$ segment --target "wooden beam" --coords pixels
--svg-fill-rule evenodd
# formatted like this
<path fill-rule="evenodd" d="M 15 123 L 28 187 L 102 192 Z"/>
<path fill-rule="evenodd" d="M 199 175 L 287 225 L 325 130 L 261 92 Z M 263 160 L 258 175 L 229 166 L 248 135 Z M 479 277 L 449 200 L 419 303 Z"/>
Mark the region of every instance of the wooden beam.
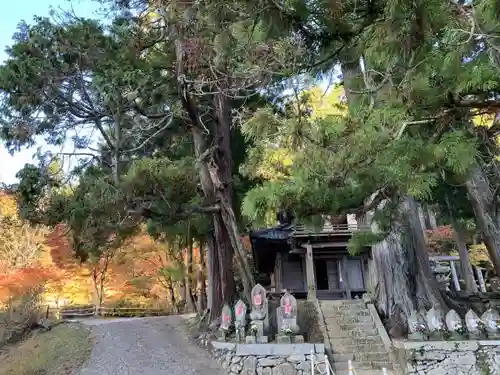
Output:
<path fill-rule="evenodd" d="M 486 288 L 486 287 L 482 273 L 482 271 L 479 267 L 475 267 L 477 275 L 477 277 L 479 284 L 481 292 L 485 293 L 487 291 Z"/>
<path fill-rule="evenodd" d="M 450 261 L 451 272 L 452 278 L 455 288 L 456 291 L 461 291 L 460 284 L 457 274 L 455 263 L 454 261 Z"/>
<path fill-rule="evenodd" d="M 341 268 L 341 272 L 343 280 L 347 299 L 351 299 L 352 298 L 351 291 L 348 278 L 347 267 L 347 258 L 345 255 L 342 259 L 341 264 L 342 264 Z"/>
<path fill-rule="evenodd" d="M 278 292 L 279 292 L 283 289 L 282 278 L 283 273 L 282 272 L 282 257 L 281 253 L 277 253 L 276 257 L 275 272 L 275 287 Z"/>
<path fill-rule="evenodd" d="M 318 248 L 346 248 L 348 244 L 348 242 L 320 242 L 322 243 L 304 244 L 300 245 L 304 248 L 307 248 L 307 246 L 313 246 L 311 247 L 315 249 Z"/>
<path fill-rule="evenodd" d="M 314 270 L 313 254 L 312 247 L 309 243 L 306 249 L 306 254 L 305 259 L 306 265 L 306 269 L 307 287 L 308 293 L 307 300 L 317 300 L 316 291 L 316 284 Z"/>
<path fill-rule="evenodd" d="M 438 261 L 436 262 L 443 261 L 458 261 L 461 259 L 457 256 L 432 256 L 428 258 L 432 261 Z"/>

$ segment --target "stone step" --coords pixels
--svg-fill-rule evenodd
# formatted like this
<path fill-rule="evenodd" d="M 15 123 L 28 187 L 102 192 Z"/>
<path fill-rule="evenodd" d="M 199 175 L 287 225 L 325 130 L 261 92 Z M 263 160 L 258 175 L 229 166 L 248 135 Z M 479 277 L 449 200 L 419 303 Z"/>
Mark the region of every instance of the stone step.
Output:
<path fill-rule="evenodd" d="M 389 357 L 388 353 L 384 350 L 383 352 L 367 352 L 363 353 L 359 352 L 349 353 L 335 354 L 334 353 L 332 357 L 335 363 L 342 362 L 346 362 L 350 360 L 357 363 L 372 362 L 389 362 Z"/>
<path fill-rule="evenodd" d="M 359 370 L 369 370 L 373 371 L 380 370 L 384 367 L 388 369 L 392 368 L 389 359 L 388 361 L 376 362 L 375 361 L 369 362 L 365 362 L 353 361 L 353 366 L 356 371 L 359 375 Z M 345 362 L 335 362 L 333 367 L 336 372 L 346 371 L 350 368 L 347 361 Z"/>
<path fill-rule="evenodd" d="M 368 308 L 363 304 L 353 304 L 351 305 L 333 305 L 327 306 L 329 305 L 323 305 L 321 306 L 322 310 L 329 311 L 346 311 L 351 310 L 355 311 L 364 310 Z"/>
<path fill-rule="evenodd" d="M 355 343 L 347 345 L 335 345 L 331 346 L 331 351 L 335 354 L 363 353 L 373 352 L 386 353 L 386 349 L 381 341 L 380 342 L 368 344 L 359 344 Z"/>
<path fill-rule="evenodd" d="M 359 330 L 363 331 L 372 329 L 376 329 L 375 324 L 372 322 L 356 323 L 352 324 L 350 323 L 338 322 L 338 327 L 343 330 L 349 330 L 347 331 L 354 330 Z"/>
<path fill-rule="evenodd" d="M 371 318 L 369 311 L 362 310 L 356 311 L 342 311 L 344 312 L 335 311 L 329 310 L 331 311 L 323 311 L 323 316 L 325 319 L 334 318 L 332 319 L 337 319 L 354 318 L 352 317 L 360 318 L 367 317 Z"/>
<path fill-rule="evenodd" d="M 361 346 L 367 346 L 374 345 L 383 344 L 381 338 L 378 336 L 356 337 L 343 337 L 329 336 L 329 340 L 332 347 L 340 347 L 352 345 Z"/>
<path fill-rule="evenodd" d="M 360 369 L 361 370 L 356 370 L 356 375 L 383 375 L 383 373 L 381 369 L 370 369 L 366 370 Z M 335 375 L 351 375 L 348 370 L 339 370 L 335 372 Z M 392 370 L 388 369 L 387 371 L 388 375 L 396 375 L 396 373 Z"/>
<path fill-rule="evenodd" d="M 327 312 L 323 312 L 323 316 L 325 320 L 330 319 L 339 319 L 343 320 L 348 319 L 360 319 L 358 320 L 368 319 L 372 320 L 373 319 L 369 311 L 360 311 L 353 313 L 350 312 L 345 314 L 343 313 L 329 311 Z"/>
<path fill-rule="evenodd" d="M 378 336 L 378 331 L 374 328 L 367 328 L 359 329 L 361 328 L 347 329 L 342 329 L 338 327 L 331 326 L 327 326 L 326 330 L 330 337 L 340 337 L 344 338 L 349 337 L 355 337 Z"/>
<path fill-rule="evenodd" d="M 339 306 L 358 305 L 365 305 L 365 303 L 360 299 L 355 299 L 353 300 L 319 300 L 320 305 L 325 306 Z"/>

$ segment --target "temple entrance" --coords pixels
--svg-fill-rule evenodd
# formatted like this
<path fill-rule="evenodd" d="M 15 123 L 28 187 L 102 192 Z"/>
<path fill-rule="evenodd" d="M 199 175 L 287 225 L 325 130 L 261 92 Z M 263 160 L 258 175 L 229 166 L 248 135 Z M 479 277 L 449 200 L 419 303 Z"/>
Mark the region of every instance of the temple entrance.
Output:
<path fill-rule="evenodd" d="M 325 260 L 321 259 L 316 259 L 318 260 L 314 260 L 315 267 L 316 289 L 316 290 L 320 291 L 325 290 L 329 290 L 329 277 L 328 272 L 327 263 Z"/>

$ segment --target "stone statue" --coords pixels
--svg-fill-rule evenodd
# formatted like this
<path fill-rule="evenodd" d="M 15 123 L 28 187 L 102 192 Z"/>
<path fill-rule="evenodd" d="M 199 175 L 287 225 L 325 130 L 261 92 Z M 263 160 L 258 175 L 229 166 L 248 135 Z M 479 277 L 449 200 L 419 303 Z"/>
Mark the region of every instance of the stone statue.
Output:
<path fill-rule="evenodd" d="M 231 308 L 226 303 L 223 307 L 221 317 L 221 324 L 219 328 L 219 338 L 224 341 L 227 339 L 227 335 L 229 330 L 232 323 L 232 313 Z"/>
<path fill-rule="evenodd" d="M 268 330 L 269 324 L 269 311 L 268 302 L 265 289 L 262 285 L 258 284 L 252 288 L 251 296 L 252 298 L 252 304 L 250 316 L 251 322 L 251 329 L 255 336 L 247 336 L 247 342 L 252 342 L 253 339 L 258 343 L 267 343 L 269 338 L 263 334 Z"/>
<path fill-rule="evenodd" d="M 277 339 L 278 343 L 290 343 L 293 337 L 293 342 L 299 341 L 303 341 L 303 337 L 295 341 L 296 335 L 299 331 L 299 327 L 297 324 L 297 302 L 294 296 L 287 292 L 282 296 L 280 301 L 280 305 L 277 309 L 277 318 L 278 334 Z"/>
<path fill-rule="evenodd" d="M 442 336 L 446 329 L 444 319 L 443 312 L 438 309 L 433 307 L 427 312 L 426 319 L 429 332 L 432 337 L 437 340 L 442 340 L 443 338 Z"/>
<path fill-rule="evenodd" d="M 446 318 L 445 319 L 448 330 L 451 334 L 453 339 L 460 339 L 465 333 L 465 328 L 464 324 L 462 320 L 456 311 L 452 309 L 446 314 Z"/>
<path fill-rule="evenodd" d="M 489 308 L 481 317 L 481 321 L 484 323 L 486 332 L 489 338 L 494 339 L 498 339 L 500 336 L 500 315 L 495 309 Z"/>
<path fill-rule="evenodd" d="M 470 338 L 476 339 L 481 337 L 481 331 L 480 327 L 482 323 L 478 315 L 471 309 L 466 313 L 465 317 L 465 321 L 467 330 L 469 333 Z"/>
<path fill-rule="evenodd" d="M 245 337 L 246 317 L 247 311 L 247 307 L 245 303 L 241 300 L 240 300 L 236 303 L 235 308 L 235 319 L 236 337 L 238 342 L 243 342 Z"/>
<path fill-rule="evenodd" d="M 417 311 L 413 311 L 408 319 L 408 326 L 409 334 L 408 338 L 411 340 L 426 340 L 426 335 L 427 327 L 423 315 Z"/>

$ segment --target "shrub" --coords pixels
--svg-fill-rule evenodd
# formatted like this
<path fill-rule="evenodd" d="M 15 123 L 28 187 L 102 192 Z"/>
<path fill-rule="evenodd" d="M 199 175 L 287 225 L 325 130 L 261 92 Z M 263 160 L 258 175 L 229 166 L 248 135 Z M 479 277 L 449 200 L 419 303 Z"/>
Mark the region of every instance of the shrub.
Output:
<path fill-rule="evenodd" d="M 34 328 L 38 326 L 42 312 L 40 308 L 41 296 L 44 289 L 40 287 L 35 287 L 25 291 L 22 295 L 11 297 L 6 304 L 4 310 L 0 315 L 0 346 L 20 340 L 26 334 Z"/>

